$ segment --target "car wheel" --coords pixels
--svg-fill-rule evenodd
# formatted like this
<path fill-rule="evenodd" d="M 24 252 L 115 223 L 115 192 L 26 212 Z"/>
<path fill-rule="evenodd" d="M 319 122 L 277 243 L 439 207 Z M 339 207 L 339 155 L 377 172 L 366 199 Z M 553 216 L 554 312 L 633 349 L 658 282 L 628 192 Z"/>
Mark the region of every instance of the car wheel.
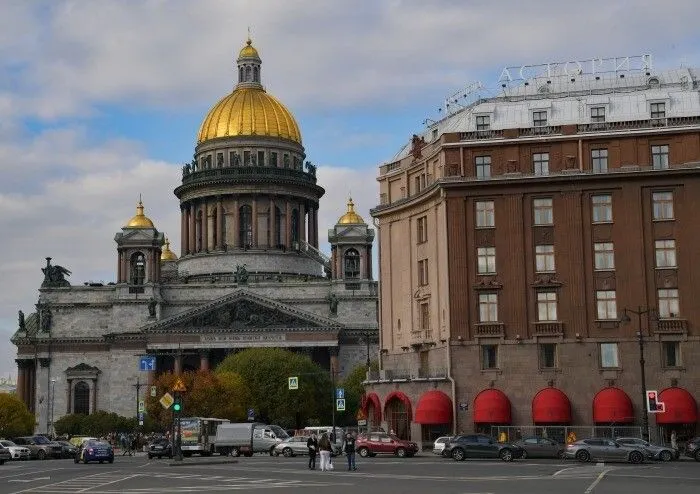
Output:
<path fill-rule="evenodd" d="M 240 455 L 240 449 L 235 447 L 230 450 L 230 455 L 232 456 L 239 457 Z"/>
<path fill-rule="evenodd" d="M 79 460 L 79 456 L 76 455 L 74 458 L 74 463 L 77 463 L 75 464 L 79 463 L 80 459 Z"/>
<path fill-rule="evenodd" d="M 581 462 L 586 462 L 590 461 L 591 457 L 590 453 L 586 450 L 581 450 L 576 453 L 576 459 Z"/>
<path fill-rule="evenodd" d="M 293 456 L 293 452 L 291 448 L 287 447 L 286 446 L 283 450 L 283 456 L 287 457 L 291 457 Z"/>
<path fill-rule="evenodd" d="M 46 456 L 46 452 L 43 450 L 39 450 L 37 453 L 37 459 L 40 460 L 45 460 L 47 455 Z"/>
<path fill-rule="evenodd" d="M 103 464 L 104 463 L 102 459 L 101 461 L 100 459 L 99 464 Z"/>
<path fill-rule="evenodd" d="M 406 455 L 406 450 L 403 448 L 398 448 L 395 453 L 397 457 L 402 458 L 404 458 Z"/>
<path fill-rule="evenodd" d="M 111 458 L 108 460 L 108 463 L 113 464 L 114 460 L 115 459 Z"/>
<path fill-rule="evenodd" d="M 369 449 L 365 447 L 363 447 L 358 449 L 358 452 L 361 457 L 366 458 L 370 455 Z"/>
<path fill-rule="evenodd" d="M 700 462 L 700 448 L 697 452 L 696 450 L 694 457 L 696 461 Z"/>
<path fill-rule="evenodd" d="M 670 461 L 673 459 L 673 455 L 671 451 L 665 450 L 663 450 L 660 454 L 660 460 L 666 462 Z"/>
<path fill-rule="evenodd" d="M 510 462 L 512 461 L 514 456 L 512 450 L 511 450 L 507 448 L 503 448 L 499 454 L 499 456 L 502 460 L 506 462 Z"/>
<path fill-rule="evenodd" d="M 84 458 L 83 460 L 84 464 L 88 464 L 89 462 L 87 458 Z"/>
<path fill-rule="evenodd" d="M 153 455 L 152 454 L 148 454 L 148 459 L 150 459 L 148 460 L 153 459 Z"/>
<path fill-rule="evenodd" d="M 638 464 L 643 462 L 644 458 L 643 454 L 637 451 L 632 451 L 629 456 L 629 461 L 634 464 Z"/>
<path fill-rule="evenodd" d="M 0 459 L 0 465 L 4 465 L 5 461 L 4 459 Z"/>
<path fill-rule="evenodd" d="M 528 454 L 526 450 L 523 450 L 521 457 L 521 459 L 526 459 L 528 458 Z"/>
<path fill-rule="evenodd" d="M 452 450 L 452 458 L 456 461 L 461 461 L 465 460 L 466 456 L 464 450 L 460 448 L 456 448 Z"/>
<path fill-rule="evenodd" d="M 562 449 L 557 452 L 557 458 L 562 459 L 564 459 L 565 450 Z"/>

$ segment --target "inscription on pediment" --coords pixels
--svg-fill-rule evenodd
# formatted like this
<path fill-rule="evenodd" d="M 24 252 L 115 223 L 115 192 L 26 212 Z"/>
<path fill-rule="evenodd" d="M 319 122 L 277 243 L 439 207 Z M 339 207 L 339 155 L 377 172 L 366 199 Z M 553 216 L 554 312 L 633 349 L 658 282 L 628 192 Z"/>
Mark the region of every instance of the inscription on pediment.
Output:
<path fill-rule="evenodd" d="M 292 315 L 287 314 L 279 310 L 267 307 L 244 300 L 212 310 L 213 311 L 193 317 L 184 324 L 188 327 L 203 327 L 240 329 L 245 328 L 260 328 L 288 326 L 317 326 L 317 324 Z"/>

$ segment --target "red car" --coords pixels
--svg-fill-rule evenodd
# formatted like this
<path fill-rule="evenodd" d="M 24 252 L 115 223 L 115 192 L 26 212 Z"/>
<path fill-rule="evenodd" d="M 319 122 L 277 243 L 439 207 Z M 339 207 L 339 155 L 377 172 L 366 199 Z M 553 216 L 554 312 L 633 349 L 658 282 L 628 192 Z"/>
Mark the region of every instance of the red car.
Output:
<path fill-rule="evenodd" d="M 371 433 L 369 434 L 363 434 L 357 437 L 355 446 L 358 454 L 362 457 L 374 456 L 377 454 L 393 454 L 399 457 L 413 457 L 419 449 L 416 443 L 401 439 L 394 435 L 383 433 Z"/>

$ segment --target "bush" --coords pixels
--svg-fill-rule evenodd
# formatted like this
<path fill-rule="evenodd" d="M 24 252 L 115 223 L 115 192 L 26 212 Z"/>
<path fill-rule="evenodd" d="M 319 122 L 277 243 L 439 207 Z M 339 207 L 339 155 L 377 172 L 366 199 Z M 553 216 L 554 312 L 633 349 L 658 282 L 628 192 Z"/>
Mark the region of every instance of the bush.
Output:
<path fill-rule="evenodd" d="M 77 414 L 66 415 L 55 422 L 54 426 L 57 434 L 60 435 L 66 434 L 72 436 L 92 436 L 97 437 L 104 436 L 111 432 L 122 432 L 135 431 L 137 424 L 137 419 L 132 417 L 126 417 L 120 416 L 113 412 L 99 411 L 89 415 Z"/>

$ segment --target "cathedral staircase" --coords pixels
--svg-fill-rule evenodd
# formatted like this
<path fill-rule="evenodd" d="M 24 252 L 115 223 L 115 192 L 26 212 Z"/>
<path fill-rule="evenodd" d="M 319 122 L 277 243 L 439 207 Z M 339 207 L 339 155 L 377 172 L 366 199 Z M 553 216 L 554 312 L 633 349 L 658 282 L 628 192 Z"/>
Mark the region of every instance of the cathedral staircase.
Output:
<path fill-rule="evenodd" d="M 302 239 L 299 243 L 299 251 L 309 258 L 317 262 L 323 266 L 326 272 L 331 272 L 331 260 L 328 256 L 318 249 Z"/>

